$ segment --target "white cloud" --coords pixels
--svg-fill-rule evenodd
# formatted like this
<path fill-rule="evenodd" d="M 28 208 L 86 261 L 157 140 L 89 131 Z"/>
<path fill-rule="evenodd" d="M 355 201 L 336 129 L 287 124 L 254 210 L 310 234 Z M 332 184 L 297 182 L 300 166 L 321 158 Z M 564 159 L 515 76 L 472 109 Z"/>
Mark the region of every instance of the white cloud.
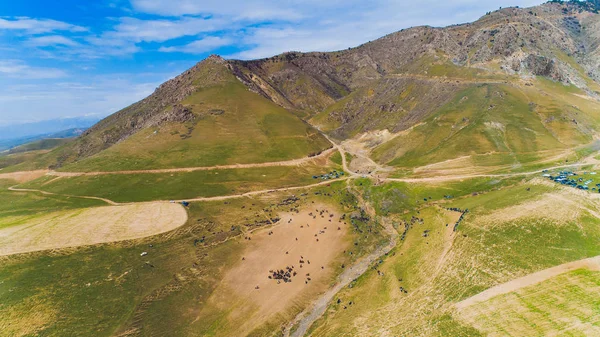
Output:
<path fill-rule="evenodd" d="M 34 37 L 27 40 L 26 44 L 29 46 L 38 47 L 56 46 L 57 45 L 68 46 L 72 47 L 80 45 L 73 40 L 63 36 L 57 35 L 48 35 L 46 36 Z"/>
<path fill-rule="evenodd" d="M 247 19 L 262 20 L 266 19 L 289 20 L 297 20 L 303 17 L 296 7 L 302 2 L 296 1 L 285 1 L 243 0 L 228 0 L 226 3 L 221 0 L 205 0 L 201 1 L 193 0 L 131 0 L 133 8 L 141 12 L 169 16 L 194 15 L 202 14 L 223 15 L 239 19 Z M 288 6 L 282 5 L 283 4 L 288 4 Z"/>
<path fill-rule="evenodd" d="M 199 54 L 203 53 L 208 52 L 217 48 L 232 44 L 234 40 L 227 38 L 209 36 L 199 40 L 194 41 L 188 44 L 183 46 L 173 47 L 161 47 L 158 51 L 165 52 L 183 52 L 193 54 Z"/>
<path fill-rule="evenodd" d="M 30 34 L 34 34 L 47 33 L 57 31 L 83 32 L 87 30 L 82 27 L 64 22 L 48 19 L 37 19 L 26 17 L 15 17 L 11 18 L 0 18 L 0 30 L 14 30 L 23 31 Z"/>
<path fill-rule="evenodd" d="M 5 77 L 21 79 L 52 79 L 64 77 L 67 75 L 63 70 L 54 68 L 40 67 L 33 67 L 20 60 L 0 60 L 0 74 Z"/>
<path fill-rule="evenodd" d="M 185 36 L 193 36 L 201 33 L 219 30 L 226 27 L 228 23 L 220 19 L 209 18 L 185 17 L 173 20 L 144 20 L 128 17 L 120 18 L 120 23 L 116 25 L 112 31 L 105 32 L 102 37 L 109 39 L 116 39 L 130 41 L 137 43 L 142 42 L 162 42 Z"/>

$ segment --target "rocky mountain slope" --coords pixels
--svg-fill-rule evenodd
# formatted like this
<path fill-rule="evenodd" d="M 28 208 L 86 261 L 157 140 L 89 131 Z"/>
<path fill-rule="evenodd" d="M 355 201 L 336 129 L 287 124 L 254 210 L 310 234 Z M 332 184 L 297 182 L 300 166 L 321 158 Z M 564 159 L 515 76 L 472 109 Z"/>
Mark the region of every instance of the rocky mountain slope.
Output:
<path fill-rule="evenodd" d="M 451 139 L 465 139 L 449 145 L 464 154 L 495 152 L 519 153 L 571 147 L 591 141 L 596 136 L 600 91 L 600 19 L 592 2 L 581 4 L 553 2 L 532 8 L 507 8 L 487 14 L 476 22 L 443 28 L 417 27 L 400 31 L 349 50 L 326 53 L 305 53 L 291 52 L 265 59 L 249 61 L 226 60 L 214 55 L 159 87 L 151 96 L 105 119 L 89 130 L 76 142 L 54 152 L 55 160 L 51 165 L 58 167 L 93 156 L 97 157 L 117 144 L 125 149 L 127 140 L 141 133 L 182 125 L 192 129 L 222 109 L 207 96 L 200 101 L 192 99 L 199 93 L 215 87 L 231 89 L 234 82 L 244 85 L 253 95 L 260 96 L 281 107 L 280 116 L 302 116 L 335 138 L 344 139 L 366 132 L 385 129 L 394 134 L 406 131 L 424 123 L 428 132 L 453 130 L 440 139 L 431 139 L 427 148 L 396 143 L 376 151 L 381 162 L 398 162 L 405 153 L 429 153 Z M 307 143 L 294 156 L 318 152 L 327 146 L 314 129 L 298 121 L 293 123 Z M 444 124 L 435 125 L 434 120 L 460 110 L 474 92 L 476 102 L 468 116 L 458 113 Z M 469 141 L 475 132 L 489 134 L 479 147 L 470 148 Z M 527 132 L 514 134 L 506 131 L 523 125 L 523 118 L 527 120 Z M 502 99 L 493 103 L 493 95 L 513 98 L 512 104 Z M 431 155 L 430 161 L 454 156 L 453 149 L 448 156 Z M 494 110 L 498 112 L 484 117 L 480 112 Z M 209 151 L 201 150 L 196 155 L 214 155 Z M 165 165 L 179 166 L 187 163 L 173 162 Z M 517 137 L 509 145 L 506 137 Z M 218 129 L 206 130 L 210 133 L 219 134 Z M 103 165 L 101 160 L 92 166 L 99 167 Z M 190 141 L 176 137 L 179 142 Z M 487 85 L 487 90 L 476 90 Z M 189 148 L 181 145 L 182 152 Z M 203 140 L 212 138 L 205 134 Z M 109 156 L 112 161 L 119 157 Z"/>

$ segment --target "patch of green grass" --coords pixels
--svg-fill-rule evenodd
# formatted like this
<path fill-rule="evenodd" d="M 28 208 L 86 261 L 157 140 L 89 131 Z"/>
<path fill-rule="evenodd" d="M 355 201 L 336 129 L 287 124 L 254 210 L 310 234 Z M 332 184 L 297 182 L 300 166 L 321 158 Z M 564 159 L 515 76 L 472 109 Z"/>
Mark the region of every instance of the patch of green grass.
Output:
<path fill-rule="evenodd" d="M 474 295 L 490 287 L 533 272 L 574 260 L 600 255 L 600 247 L 596 244 L 600 238 L 600 221 L 583 211 L 578 218 L 560 221 L 537 217 L 526 217 L 484 227 L 477 219 L 493 210 L 497 212 L 542 196 L 553 188 L 523 183 L 505 186 L 498 190 L 451 200 L 438 206 L 424 205 L 416 211 L 410 211 L 411 203 L 405 203 L 408 213 L 404 214 L 400 207 L 388 217 L 388 221 L 393 221 L 398 230 L 407 233 L 395 249 L 349 287 L 341 291 L 336 297 L 341 299 L 342 305 L 332 302 L 324 316 L 319 319 L 311 329 L 312 336 L 349 335 L 375 335 L 383 329 L 395 335 L 438 335 L 477 336 L 488 332 L 480 325 L 472 326 L 457 317 L 454 311 L 453 303 Z M 462 207 L 470 210 L 455 232 L 445 224 L 453 225 L 446 216 L 453 213 L 442 211 L 446 207 Z M 377 200 L 376 187 L 367 187 L 366 195 L 371 194 L 371 199 Z M 568 295 L 562 302 L 577 305 Z M 400 292 L 399 287 L 407 290 L 406 294 Z M 379 193 L 385 194 L 386 188 Z"/>
<path fill-rule="evenodd" d="M 466 309 L 466 315 L 473 315 L 468 320 L 480 328 L 484 333 L 496 333 L 530 335 L 545 335 L 558 334 L 568 336 L 578 336 L 592 334 L 590 328 L 596 328 L 600 318 L 597 313 L 600 302 L 598 291 L 600 287 L 600 272 L 583 269 L 579 269 L 559 275 L 537 284 L 506 294 L 495 297 L 485 302 L 474 305 Z"/>
<path fill-rule="evenodd" d="M 457 94 L 454 99 L 440 109 L 436 113 L 409 132 L 377 147 L 372 153 L 377 161 L 400 167 L 416 167 L 464 156 L 471 156 L 477 161 L 495 159 L 490 162 L 480 162 L 481 166 L 494 165 L 522 165 L 543 159 L 544 151 L 560 151 L 592 142 L 591 133 L 578 126 L 585 125 L 594 129 L 597 124 L 597 116 L 592 112 L 598 109 L 598 104 L 584 99 L 571 93 L 567 87 L 559 87 L 541 79 L 536 82 L 552 95 L 544 95 L 534 88 L 522 88 L 505 85 L 490 84 L 486 85 L 474 85 Z"/>
<path fill-rule="evenodd" d="M 11 149 L 8 151 L 10 154 L 27 152 L 41 150 L 49 150 L 70 142 L 74 140 L 71 138 L 50 138 L 48 139 L 44 139 L 36 141 L 21 145 Z"/>
<path fill-rule="evenodd" d="M 177 322 L 186 319 L 170 313 L 181 314 L 182 302 L 192 307 L 205 300 L 215 286 L 223 267 L 231 264 L 239 249 L 230 242 L 207 250 L 194 246 L 192 229 L 187 235 L 179 235 L 169 240 L 159 237 L 150 238 L 137 243 L 105 245 L 78 249 L 72 253 L 65 252 L 54 255 L 40 253 L 8 257 L 0 261 L 0 281 L 3 285 L 0 289 L 0 325 L 8 323 L 2 319 L 10 319 L 9 326 L 16 335 L 25 326 L 37 323 L 36 334 L 51 336 L 80 335 L 110 336 L 127 327 L 156 329 L 160 335 L 172 335 L 174 327 L 182 327 Z M 169 320 L 158 325 L 150 325 L 166 311 L 154 311 L 153 304 L 165 295 L 180 296 L 180 302 L 172 307 L 165 305 L 169 310 Z M 28 320 L 28 312 L 48 312 L 48 319 Z M 137 324 L 138 310 L 144 310 L 143 327 Z M 140 257 L 141 251 L 148 251 L 148 256 Z"/>
<path fill-rule="evenodd" d="M 341 154 L 338 150 L 338 152 L 334 153 L 330 158 L 331 161 L 336 164 L 341 166 L 342 164 L 342 159 Z"/>
<path fill-rule="evenodd" d="M 31 215 L 36 214 L 78 208 L 83 208 L 99 206 L 103 206 L 107 204 L 98 200 L 94 200 L 79 198 L 72 198 L 59 196 L 43 195 L 39 193 L 21 192 L 15 192 L 7 190 L 8 187 L 16 185 L 16 182 L 9 180 L 0 180 L 0 218 L 11 216 Z"/>
<path fill-rule="evenodd" d="M 408 210 L 421 207 L 433 202 L 450 202 L 454 199 L 467 196 L 473 193 L 481 193 L 496 190 L 517 183 L 522 178 L 497 179 L 499 178 L 475 178 L 469 179 L 445 182 L 441 183 L 432 183 L 424 182 L 420 183 L 390 182 L 376 186 L 370 179 L 357 179 L 353 183 L 362 190 L 366 199 L 370 201 L 374 206 L 378 214 L 382 215 L 401 214 Z"/>
<path fill-rule="evenodd" d="M 240 194 L 256 190 L 263 190 L 312 184 L 320 181 L 312 178 L 313 175 L 319 175 L 329 172 L 332 168 L 313 166 L 302 166 L 300 167 L 274 167 L 199 171 L 170 173 L 120 174 L 115 174 L 62 178 L 49 183 L 43 180 L 36 180 L 20 186 L 24 188 L 32 188 L 60 194 L 102 197 L 118 202 L 128 202 L 193 198 Z"/>

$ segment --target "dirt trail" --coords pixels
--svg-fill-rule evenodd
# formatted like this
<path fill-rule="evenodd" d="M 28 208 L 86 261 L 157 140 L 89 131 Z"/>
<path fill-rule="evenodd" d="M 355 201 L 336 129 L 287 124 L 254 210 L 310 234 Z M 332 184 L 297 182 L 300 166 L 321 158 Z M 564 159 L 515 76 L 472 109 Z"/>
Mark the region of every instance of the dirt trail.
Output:
<path fill-rule="evenodd" d="M 546 170 L 551 170 L 565 168 L 570 168 L 598 164 L 596 163 L 586 162 L 576 163 L 577 164 L 562 165 L 550 167 L 534 171 L 521 172 L 501 174 L 480 174 L 445 176 L 432 177 L 420 178 L 384 178 L 380 180 L 387 181 L 410 182 L 441 182 L 466 179 L 491 177 L 492 178 L 505 178 L 519 176 L 527 176 L 541 173 Z"/>
<path fill-rule="evenodd" d="M 553 277 L 571 271 L 578 269 L 585 268 L 596 271 L 600 270 L 600 256 L 594 257 L 567 263 L 524 276 L 508 282 L 495 286 L 467 299 L 457 303 L 456 308 L 460 310 L 481 302 L 484 302 L 494 297 L 516 291 L 522 288 L 540 283 Z"/>
<path fill-rule="evenodd" d="M 217 166 L 201 167 L 180 168 L 164 169 L 137 170 L 117 171 L 87 172 L 65 172 L 53 171 L 46 173 L 49 175 L 60 177 L 92 176 L 118 174 L 132 174 L 155 173 L 170 173 L 185 172 L 204 171 L 224 169 L 256 168 L 282 166 L 298 166 L 330 155 L 337 149 L 333 147 L 315 156 L 291 160 L 287 161 L 244 164 L 218 165 Z"/>
<path fill-rule="evenodd" d="M 344 171 L 345 171 L 349 173 L 351 177 L 354 177 L 359 176 L 357 173 L 350 170 L 346 159 L 346 153 L 345 149 L 332 140 L 328 135 L 323 132 L 320 133 L 333 145 L 335 149 L 340 152 L 342 159 L 342 164 Z M 320 131 L 318 128 L 317 129 Z"/>
<path fill-rule="evenodd" d="M 210 197 L 202 197 L 177 200 L 173 200 L 176 202 L 189 201 L 187 202 L 196 201 L 216 201 L 232 199 L 264 194 L 285 191 L 290 191 L 309 188 L 328 185 L 334 182 L 341 181 L 349 179 L 349 177 L 344 177 L 334 180 L 324 181 L 309 185 L 298 186 L 255 191 L 248 192 L 240 194 L 229 195 Z M 36 189 L 23 189 L 12 187 L 8 188 L 8 190 L 16 192 L 34 192 L 46 195 L 52 195 L 77 198 L 100 200 L 114 206 L 137 204 L 141 202 L 128 202 L 120 203 L 105 198 L 89 196 L 81 196 L 65 194 L 54 193 Z M 148 202 L 166 203 L 171 201 L 170 200 L 156 200 Z"/>
<path fill-rule="evenodd" d="M 33 192 L 40 193 L 46 195 L 53 195 L 66 197 L 79 198 L 87 199 L 98 200 L 102 201 L 114 206 L 121 205 L 125 205 L 130 203 L 118 203 L 108 199 L 99 197 L 87 196 L 80 196 L 54 193 L 41 190 L 33 189 L 22 189 L 13 187 L 9 187 L 8 190 L 16 192 Z"/>
<path fill-rule="evenodd" d="M 365 273 L 371 264 L 385 254 L 392 250 L 396 245 L 398 234 L 394 227 L 382 218 L 382 223 L 386 231 L 391 237 L 390 241 L 387 245 L 380 247 L 367 256 L 362 258 L 353 265 L 345 270 L 338 278 L 336 285 L 325 293 L 308 308 L 297 316 L 288 326 L 284 333 L 284 337 L 299 337 L 304 336 L 312 324 L 323 315 L 329 304 L 337 293 L 355 279 Z M 297 325 L 297 329 L 292 333 L 290 333 L 291 327 Z"/>

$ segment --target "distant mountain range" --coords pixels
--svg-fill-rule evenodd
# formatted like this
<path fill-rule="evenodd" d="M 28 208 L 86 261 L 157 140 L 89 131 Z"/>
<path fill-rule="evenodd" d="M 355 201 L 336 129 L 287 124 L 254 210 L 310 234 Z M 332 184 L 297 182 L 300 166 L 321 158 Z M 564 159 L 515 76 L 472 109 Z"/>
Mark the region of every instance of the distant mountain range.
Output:
<path fill-rule="evenodd" d="M 65 130 L 74 129 L 79 129 L 81 128 L 86 129 L 98 122 L 99 118 L 87 117 L 77 117 L 71 118 L 54 119 L 30 123 L 10 125 L 6 126 L 0 126 L 0 140 L 15 139 L 57 133 Z"/>
<path fill-rule="evenodd" d="M 48 138 L 69 138 L 81 135 L 86 130 L 91 126 L 98 122 L 98 118 L 82 117 L 70 118 L 48 120 L 33 123 L 19 124 L 0 127 L 0 151 L 6 150 L 17 146 L 38 140 Z"/>

